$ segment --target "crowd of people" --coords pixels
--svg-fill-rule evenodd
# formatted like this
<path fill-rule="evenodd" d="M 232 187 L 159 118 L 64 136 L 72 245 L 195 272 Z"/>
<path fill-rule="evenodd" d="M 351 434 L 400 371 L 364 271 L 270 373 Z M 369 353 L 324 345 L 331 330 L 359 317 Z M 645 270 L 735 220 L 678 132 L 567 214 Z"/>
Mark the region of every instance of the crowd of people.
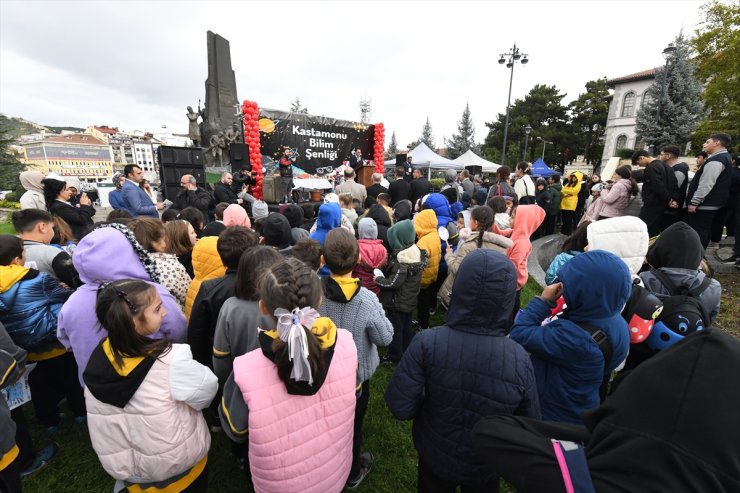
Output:
<path fill-rule="evenodd" d="M 656 161 L 638 151 L 633 161 L 646 169 L 640 173 L 621 166 L 610 180 L 571 174 L 563 185 L 558 176 L 533 180 L 527 163 L 517 164 L 513 183 L 505 165 L 491 182 L 465 172 L 450 172 L 438 193 L 420 171 L 399 166 L 387 189 L 377 173 L 368 187 L 358 184 L 349 168 L 344 183 L 318 203 L 268 205 L 249 194 L 250 171 L 222 175 L 215 197 L 186 174 L 171 207 L 146 192 L 138 166 L 127 166 L 109 200 L 114 208 L 105 221 L 93 223 L 94 207 L 78 185 L 28 172 L 20 177 L 28 191 L 11 220 L 18 235 L 0 235 L 0 387 L 12 384 L 34 363 L 28 378 L 36 420 L 53 436 L 61 426 L 86 426 L 103 469 L 115 480 L 114 491 L 207 491 L 211 433 L 222 431 L 230 438 L 235 472 L 256 492 L 336 492 L 360 486 L 376 460 L 362 440 L 373 376 L 381 363 L 394 370 L 384 396 L 388 409 L 398 420 L 412 420 L 420 492 L 495 492 L 502 476 L 520 491 L 629 491 L 652 490 L 737 491 L 740 487 L 740 429 L 732 425 L 740 394 L 727 374 L 740 367 L 740 342 L 711 327 L 720 309 L 721 286 L 703 262 L 712 222 L 729 203 L 733 175 L 726 136 L 717 133 L 704 144 L 707 156 L 690 184 L 669 145 Z M 58 444 L 36 450 L 21 405 L 11 410 L 0 397 L 0 486 L 11 493 L 22 492 L 21 477 L 30 476 L 52 460 Z M 521 309 L 533 239 L 555 233 L 558 223 L 567 240 L 547 272 L 545 290 Z M 629 214 L 638 190 L 636 179 L 643 182 L 640 212 Z M 430 315 L 445 310 L 443 325 L 430 328 Z M 64 398 L 72 415 L 69 424 L 58 406 Z M 395 460 L 390 443 L 381 460 Z"/>

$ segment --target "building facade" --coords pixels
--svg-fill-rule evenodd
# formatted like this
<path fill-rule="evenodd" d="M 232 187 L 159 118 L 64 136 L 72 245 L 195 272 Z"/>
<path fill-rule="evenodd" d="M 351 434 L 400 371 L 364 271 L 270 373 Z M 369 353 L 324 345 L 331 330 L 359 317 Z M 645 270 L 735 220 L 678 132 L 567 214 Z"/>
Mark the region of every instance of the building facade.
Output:
<path fill-rule="evenodd" d="M 616 156 L 618 149 L 644 149 L 644 145 L 635 132 L 637 111 L 641 108 L 644 103 L 647 90 L 653 82 L 658 68 L 644 71 L 608 80 L 606 85 L 614 91 L 610 104 L 604 138 L 604 149 L 601 164 L 605 165 L 609 158 Z"/>
<path fill-rule="evenodd" d="M 38 141 L 26 143 L 23 147 L 24 160 L 28 167 L 37 169 L 47 174 L 54 173 L 63 177 L 72 176 L 79 178 L 81 182 L 92 183 L 100 182 L 113 173 L 113 158 L 110 146 L 106 142 L 88 134 L 68 134 L 59 136 L 54 136 Z"/>

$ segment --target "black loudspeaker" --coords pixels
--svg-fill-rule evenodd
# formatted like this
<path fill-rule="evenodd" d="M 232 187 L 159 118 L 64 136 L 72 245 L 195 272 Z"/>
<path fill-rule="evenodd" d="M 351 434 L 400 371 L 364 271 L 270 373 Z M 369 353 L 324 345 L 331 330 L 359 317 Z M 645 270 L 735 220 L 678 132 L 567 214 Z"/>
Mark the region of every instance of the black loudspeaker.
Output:
<path fill-rule="evenodd" d="M 203 149 L 194 147 L 183 147 L 161 146 L 157 149 L 160 166 L 160 189 L 163 194 L 164 198 L 174 202 L 177 195 L 181 189 L 180 184 L 180 180 L 183 175 L 192 175 L 196 180 L 196 184 L 201 187 L 207 189 L 206 185 L 205 162 Z"/>
<path fill-rule="evenodd" d="M 251 166 L 249 152 L 249 147 L 247 144 L 239 143 L 231 143 L 229 150 L 230 163 L 232 172 L 237 172 L 244 166 L 248 166 L 251 171 Z"/>
<path fill-rule="evenodd" d="M 396 166 L 400 166 L 404 165 L 407 161 L 407 154 L 396 154 Z"/>

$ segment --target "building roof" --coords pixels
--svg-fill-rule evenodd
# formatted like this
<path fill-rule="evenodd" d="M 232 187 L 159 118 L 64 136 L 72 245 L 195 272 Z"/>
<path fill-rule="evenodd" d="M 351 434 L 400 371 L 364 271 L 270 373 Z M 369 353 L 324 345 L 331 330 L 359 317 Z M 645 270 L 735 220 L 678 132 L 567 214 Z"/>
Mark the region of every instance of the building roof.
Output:
<path fill-rule="evenodd" d="M 67 135 L 59 135 L 46 138 L 43 142 L 54 143 L 78 144 L 87 145 L 107 146 L 107 143 L 89 134 L 69 134 Z"/>
<path fill-rule="evenodd" d="M 106 126 L 94 126 L 95 129 L 100 132 L 105 134 L 114 135 L 118 133 L 119 133 L 119 131 L 117 127 L 113 127 L 113 128 Z"/>
<path fill-rule="evenodd" d="M 607 87 L 613 87 L 618 84 L 643 80 L 650 79 L 654 78 L 658 71 L 662 70 L 662 67 L 658 67 L 646 70 L 645 70 L 631 74 L 610 79 L 607 80 Z"/>

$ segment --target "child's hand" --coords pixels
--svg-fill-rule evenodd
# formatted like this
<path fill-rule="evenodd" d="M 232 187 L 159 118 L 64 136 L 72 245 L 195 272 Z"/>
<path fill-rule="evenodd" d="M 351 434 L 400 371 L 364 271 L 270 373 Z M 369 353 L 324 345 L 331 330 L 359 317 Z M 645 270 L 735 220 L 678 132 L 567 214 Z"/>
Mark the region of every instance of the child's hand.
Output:
<path fill-rule="evenodd" d="M 545 287 L 540 297 L 545 301 L 551 302 L 555 302 L 562 294 L 562 283 L 559 282 Z"/>

